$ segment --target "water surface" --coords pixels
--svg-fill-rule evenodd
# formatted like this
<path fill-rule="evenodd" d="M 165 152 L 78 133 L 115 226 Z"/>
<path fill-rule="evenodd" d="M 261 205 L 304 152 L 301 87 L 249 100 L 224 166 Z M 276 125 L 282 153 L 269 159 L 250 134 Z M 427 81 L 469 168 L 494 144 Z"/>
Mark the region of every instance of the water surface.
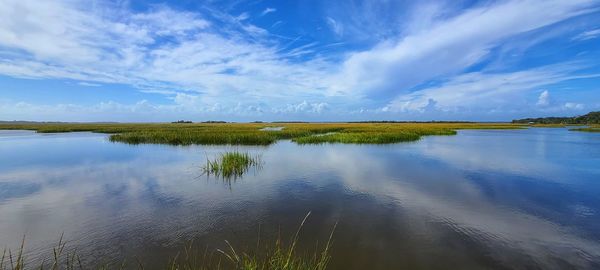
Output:
<path fill-rule="evenodd" d="M 525 130 L 462 130 L 455 136 L 430 136 L 416 142 L 385 145 L 353 145 L 333 144 L 300 146 L 288 141 L 281 141 L 268 147 L 132 145 L 109 142 L 106 135 L 89 133 L 41 134 L 28 131 L 0 131 L 0 245 L 16 248 L 25 234 L 29 257 L 34 258 L 47 254 L 63 232 L 70 246 L 75 248 L 91 263 L 115 262 L 136 257 L 144 261 L 149 269 L 160 267 L 192 240 L 195 246 L 209 249 L 224 248 L 224 239 L 241 248 L 254 246 L 260 230 L 261 241 L 272 240 L 280 229 L 283 236 L 292 234 L 306 213 L 312 212 L 301 235 L 301 251 L 313 251 L 316 243 L 325 241 L 336 222 L 331 269 L 571 269 L 592 269 L 600 267 L 600 134 L 554 129 L 537 128 Z M 263 168 L 249 172 L 243 178 L 229 182 L 202 175 L 201 166 L 211 157 L 228 150 L 239 150 L 261 155 Z"/>

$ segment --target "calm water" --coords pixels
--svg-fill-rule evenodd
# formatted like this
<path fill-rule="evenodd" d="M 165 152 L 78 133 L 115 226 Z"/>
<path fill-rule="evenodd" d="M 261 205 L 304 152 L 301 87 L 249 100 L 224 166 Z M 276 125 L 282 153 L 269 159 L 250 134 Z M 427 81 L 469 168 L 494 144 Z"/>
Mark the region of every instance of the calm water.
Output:
<path fill-rule="evenodd" d="M 417 142 L 388 145 L 333 145 L 299 146 L 285 140 L 267 147 L 258 147 L 129 145 L 109 142 L 106 135 L 86 133 L 54 134 L 41 135 L 26 131 L 0 131 L 0 245 L 16 248 L 25 234 L 29 257 L 47 254 L 63 232 L 70 245 L 94 263 L 119 261 L 139 257 L 151 268 L 165 265 L 167 257 L 172 256 L 191 240 L 200 248 L 222 248 L 226 239 L 239 248 L 256 245 L 260 226 L 261 242 L 273 239 L 280 228 L 283 236 L 291 235 L 307 212 L 313 211 L 300 237 L 303 250 L 313 250 L 317 241 L 324 242 L 335 222 L 340 221 L 334 236 L 332 269 L 536 269 L 600 268 L 600 134 L 570 132 L 565 129 L 531 129 L 492 131 L 460 131 L 457 136 L 427 137 Z M 264 163 L 262 169 L 251 171 L 241 179 L 228 183 L 201 175 L 201 168 L 207 157 L 233 149 L 260 154 Z"/>

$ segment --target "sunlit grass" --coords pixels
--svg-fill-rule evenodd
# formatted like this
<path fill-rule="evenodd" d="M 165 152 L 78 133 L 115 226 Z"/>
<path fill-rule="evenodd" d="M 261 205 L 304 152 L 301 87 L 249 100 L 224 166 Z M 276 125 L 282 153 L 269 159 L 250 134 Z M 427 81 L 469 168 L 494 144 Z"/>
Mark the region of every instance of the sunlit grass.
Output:
<path fill-rule="evenodd" d="M 283 139 L 291 139 L 298 143 L 357 143 L 372 144 L 392 143 L 418 140 L 421 136 L 436 135 L 454 135 L 458 129 L 518 129 L 527 126 L 520 124 L 498 123 L 445 123 L 277 123 L 278 128 L 283 126 L 283 130 L 269 131 L 262 128 L 275 126 L 269 123 L 194 123 L 190 124 L 150 123 L 69 124 L 64 123 L 32 124 L 0 124 L 0 129 L 17 129 L 34 130 L 41 133 L 86 131 L 111 134 L 110 141 L 134 144 L 140 144 L 203 145 L 268 145 Z M 319 137 L 313 135 L 324 135 Z"/>

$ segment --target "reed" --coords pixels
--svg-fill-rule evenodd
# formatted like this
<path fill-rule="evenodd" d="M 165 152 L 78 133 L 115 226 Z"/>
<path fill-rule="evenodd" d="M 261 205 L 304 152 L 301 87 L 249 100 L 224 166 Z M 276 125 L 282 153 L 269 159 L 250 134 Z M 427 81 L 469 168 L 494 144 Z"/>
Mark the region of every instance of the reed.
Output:
<path fill-rule="evenodd" d="M 304 218 L 288 245 L 285 245 L 280 238 L 277 239 L 273 248 L 267 249 L 263 256 L 258 255 L 250 255 L 246 253 L 239 253 L 227 242 L 229 249 L 226 251 L 219 250 L 228 260 L 234 264 L 235 269 L 246 270 L 254 269 L 263 270 L 326 270 L 331 259 L 330 252 L 333 236 L 336 226 L 334 226 L 324 247 L 320 252 L 315 252 L 312 256 L 308 257 L 299 256 L 297 252 L 297 246 L 302 228 L 310 215 L 310 211 Z"/>
<path fill-rule="evenodd" d="M 252 167 L 259 166 L 260 162 L 260 158 L 251 156 L 250 154 L 235 151 L 221 154 L 219 157 L 213 160 L 207 159 L 207 163 L 202 169 L 205 174 L 210 175 L 214 175 L 225 179 L 229 179 L 236 178 L 240 177 Z"/>
<path fill-rule="evenodd" d="M 162 268 L 168 270 L 210 270 L 221 269 L 244 270 L 326 270 L 331 259 L 330 253 L 332 244 L 333 236 L 336 226 L 334 226 L 325 245 L 322 249 L 316 248 L 312 255 L 302 255 L 297 251 L 298 243 L 300 239 L 300 233 L 310 214 L 310 211 L 302 221 L 296 232 L 289 241 L 289 244 L 285 244 L 281 237 L 277 238 L 272 246 L 261 246 L 260 237 L 255 250 L 236 250 L 229 241 L 225 241 L 227 248 L 223 250 L 218 249 L 210 255 L 205 251 L 200 253 L 192 247 L 191 243 L 175 256 L 167 259 L 168 263 Z M 62 235 L 57 245 L 53 248 L 50 256 L 37 265 L 28 262 L 24 249 L 25 237 L 15 254 L 9 249 L 5 249 L 0 259 L 0 270 L 48 269 L 55 270 L 63 269 L 68 270 L 99 269 L 127 269 L 136 268 L 140 270 L 144 270 L 144 261 L 134 260 L 135 264 L 128 264 L 124 261 L 115 265 L 107 264 L 96 266 L 86 265 L 85 261 L 74 251 L 67 252 L 66 245 Z M 219 258 L 214 258 L 212 254 L 216 254 Z"/>

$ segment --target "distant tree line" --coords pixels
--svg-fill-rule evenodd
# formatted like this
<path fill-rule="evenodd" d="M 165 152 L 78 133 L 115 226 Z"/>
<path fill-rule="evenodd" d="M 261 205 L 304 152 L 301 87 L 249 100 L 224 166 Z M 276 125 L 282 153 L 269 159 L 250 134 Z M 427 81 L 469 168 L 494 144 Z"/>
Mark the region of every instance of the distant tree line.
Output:
<path fill-rule="evenodd" d="M 600 111 L 596 112 L 591 112 L 587 114 L 579 116 L 571 117 L 554 117 L 534 118 L 530 118 L 518 119 L 511 121 L 514 123 L 524 123 L 547 124 L 600 124 Z"/>
<path fill-rule="evenodd" d="M 468 121 L 438 121 L 434 120 L 430 121 L 404 121 L 386 120 L 369 120 L 365 121 L 350 121 L 345 123 L 474 123 L 476 122 Z"/>

